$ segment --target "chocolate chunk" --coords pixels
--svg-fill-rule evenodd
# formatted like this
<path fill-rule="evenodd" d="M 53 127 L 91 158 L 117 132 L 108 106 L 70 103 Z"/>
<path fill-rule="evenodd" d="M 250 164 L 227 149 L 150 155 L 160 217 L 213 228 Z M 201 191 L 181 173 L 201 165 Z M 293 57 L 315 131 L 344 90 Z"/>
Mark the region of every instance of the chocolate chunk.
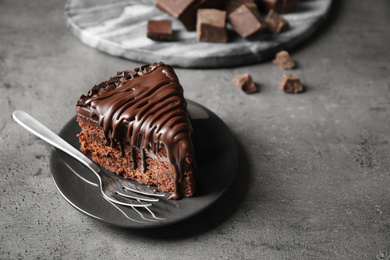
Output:
<path fill-rule="evenodd" d="M 197 16 L 197 38 L 199 42 L 227 42 L 226 21 L 226 11 L 215 9 L 198 9 Z"/>
<path fill-rule="evenodd" d="M 228 12 L 226 13 L 229 14 L 239 7 L 243 4 L 256 4 L 257 1 L 255 0 L 227 0 L 224 2 L 223 9 L 224 9 Z"/>
<path fill-rule="evenodd" d="M 295 67 L 295 63 L 291 58 L 288 52 L 286 51 L 281 51 L 277 53 L 275 58 L 273 61 L 273 63 L 283 69 L 291 69 Z"/>
<path fill-rule="evenodd" d="M 270 10 L 269 10 L 266 21 L 267 29 L 272 33 L 277 34 L 284 31 L 288 29 L 289 25 L 287 21 L 280 15 L 272 9 Z"/>
<path fill-rule="evenodd" d="M 225 1 L 223 0 L 198 0 L 197 7 L 199 9 L 209 9 L 211 8 L 222 9 L 222 3 Z"/>
<path fill-rule="evenodd" d="M 279 88 L 285 92 L 288 93 L 298 93 L 303 91 L 303 87 L 301 83 L 299 78 L 296 75 L 292 74 L 285 74 L 281 80 L 279 84 Z"/>
<path fill-rule="evenodd" d="M 149 22 L 148 20 L 147 33 L 147 37 L 153 40 L 160 41 L 168 41 L 172 39 L 172 28 L 171 21 L 167 20 L 154 21 L 150 20 Z"/>
<path fill-rule="evenodd" d="M 281 14 L 290 12 L 294 10 L 296 8 L 297 0 L 260 0 L 260 3 L 264 10 L 265 9 L 267 11 L 271 9 L 274 9 L 277 13 Z"/>
<path fill-rule="evenodd" d="M 234 78 L 233 79 L 233 83 L 237 86 L 243 91 L 248 94 L 257 92 L 258 90 L 256 84 L 254 83 L 252 78 L 250 74 L 249 73 L 245 73 L 247 74 L 240 75 Z"/>
<path fill-rule="evenodd" d="M 242 5 L 242 2 L 238 1 L 230 0 L 232 1 L 227 1 L 224 6 L 224 8 L 226 11 L 228 15 L 234 11 L 235 10 Z"/>
<path fill-rule="evenodd" d="M 229 21 L 233 28 L 241 37 L 246 38 L 260 31 L 265 29 L 266 25 L 259 12 L 255 4 L 242 4 L 236 9 L 228 15 Z"/>
<path fill-rule="evenodd" d="M 161 10 L 180 20 L 188 31 L 192 31 L 195 30 L 196 22 L 196 15 L 197 7 L 196 5 L 197 1 L 195 0 L 158 0 L 156 4 L 156 7 Z"/>

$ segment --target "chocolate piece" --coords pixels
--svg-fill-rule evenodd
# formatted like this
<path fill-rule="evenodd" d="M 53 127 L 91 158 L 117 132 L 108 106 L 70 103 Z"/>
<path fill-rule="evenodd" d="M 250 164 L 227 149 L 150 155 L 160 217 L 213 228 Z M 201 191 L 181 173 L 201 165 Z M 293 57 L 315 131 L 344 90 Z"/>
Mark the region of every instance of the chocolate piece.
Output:
<path fill-rule="evenodd" d="M 147 37 L 153 40 L 160 41 L 168 41 L 172 39 L 172 28 L 171 21 L 167 20 L 154 21 L 150 20 L 149 22 L 148 20 L 147 33 Z"/>
<path fill-rule="evenodd" d="M 288 29 L 289 25 L 287 21 L 280 15 L 272 9 L 270 10 L 269 10 L 266 21 L 267 29 L 272 33 L 277 34 L 284 31 Z"/>
<path fill-rule="evenodd" d="M 161 10 L 180 20 L 188 31 L 192 31 L 195 30 L 196 22 L 197 1 L 195 0 L 158 0 L 156 4 L 156 7 Z"/>
<path fill-rule="evenodd" d="M 303 91 L 303 87 L 301 83 L 299 78 L 296 75 L 292 74 L 285 74 L 281 80 L 279 84 L 279 88 L 282 90 L 287 93 L 299 93 Z"/>
<path fill-rule="evenodd" d="M 145 65 L 132 71 L 123 71 L 106 81 L 94 86 L 86 95 L 82 95 L 77 103 L 76 110 L 82 131 L 79 135 L 82 151 L 91 157 L 96 162 L 110 170 L 147 185 L 156 185 L 164 191 L 173 193 L 171 198 L 178 199 L 182 196 L 192 196 L 195 191 L 195 186 L 193 174 L 194 161 L 193 156 L 194 152 L 190 136 L 192 131 L 191 125 L 186 109 L 186 103 L 183 96 L 183 89 L 178 80 L 173 68 L 163 63 L 156 63 L 149 65 Z"/>
<path fill-rule="evenodd" d="M 243 4 L 242 2 L 234 0 L 229 0 L 231 1 L 226 1 L 225 6 L 224 4 L 224 9 L 225 9 L 228 15 L 234 11 Z"/>
<path fill-rule="evenodd" d="M 255 0 L 227 0 L 224 2 L 223 9 L 225 9 L 226 10 L 228 15 L 243 4 L 256 4 L 257 1 Z"/>
<path fill-rule="evenodd" d="M 223 0 L 198 0 L 197 7 L 199 9 L 211 9 L 209 8 L 221 9 L 223 8 L 222 3 L 225 1 Z"/>
<path fill-rule="evenodd" d="M 265 29 L 266 26 L 264 21 L 259 13 L 255 4 L 243 4 L 228 15 L 229 21 L 233 28 L 241 37 L 246 38 L 260 31 Z"/>
<path fill-rule="evenodd" d="M 226 11 L 215 9 L 198 9 L 197 16 L 197 38 L 199 42 L 227 42 L 226 21 Z"/>
<path fill-rule="evenodd" d="M 250 74 L 249 73 L 245 73 L 247 74 L 240 75 L 234 78 L 233 79 L 233 83 L 237 86 L 243 91 L 248 94 L 257 92 L 258 90 L 256 84 L 254 83 L 252 78 Z"/>
<path fill-rule="evenodd" d="M 283 69 L 291 69 L 295 67 L 295 63 L 291 58 L 288 52 L 286 51 L 281 51 L 277 53 L 275 58 L 273 61 L 273 63 Z"/>
<path fill-rule="evenodd" d="M 296 8 L 297 0 L 259 0 L 262 7 L 267 11 L 271 10 L 269 9 L 274 9 L 277 13 L 281 14 L 291 12 Z"/>

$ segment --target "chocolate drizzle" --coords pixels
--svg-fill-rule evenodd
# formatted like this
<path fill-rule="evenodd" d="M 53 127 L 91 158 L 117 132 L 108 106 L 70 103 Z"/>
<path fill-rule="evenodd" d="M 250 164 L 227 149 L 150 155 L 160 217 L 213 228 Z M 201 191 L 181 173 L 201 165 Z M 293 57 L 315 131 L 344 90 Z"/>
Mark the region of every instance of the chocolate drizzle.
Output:
<path fill-rule="evenodd" d="M 174 71 L 170 66 L 163 63 L 154 63 L 149 65 L 145 65 L 132 71 L 118 72 L 116 76 L 92 88 L 87 95 L 82 95 L 76 106 L 89 109 L 89 117 L 96 119 L 104 131 L 107 143 L 112 147 L 119 147 L 123 156 L 124 143 L 129 143 L 131 147 L 131 153 L 134 169 L 136 168 L 133 148 L 137 147 L 141 150 L 142 158 L 142 172 L 146 171 L 145 149 L 157 154 L 162 147 L 166 148 L 167 156 L 175 170 L 175 191 L 170 198 L 177 199 L 181 198 L 180 189 L 180 181 L 183 177 L 185 161 L 192 163 L 192 145 L 190 137 L 192 130 L 186 109 L 187 105 L 183 96 L 183 90 Z"/>

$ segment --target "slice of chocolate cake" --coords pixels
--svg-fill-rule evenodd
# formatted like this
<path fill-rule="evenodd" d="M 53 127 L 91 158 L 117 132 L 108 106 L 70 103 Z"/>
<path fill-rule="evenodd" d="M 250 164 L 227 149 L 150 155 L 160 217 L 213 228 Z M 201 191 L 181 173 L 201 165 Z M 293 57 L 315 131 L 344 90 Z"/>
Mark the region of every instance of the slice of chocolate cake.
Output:
<path fill-rule="evenodd" d="M 81 151 L 89 156 L 96 162 L 111 171 L 147 185 L 155 185 L 163 191 L 172 193 L 169 199 L 179 199 L 183 196 L 190 197 L 195 194 L 195 183 L 193 174 L 194 162 L 194 153 L 191 138 L 192 127 L 186 109 L 186 102 L 183 95 L 183 89 L 172 67 L 163 63 L 156 63 L 143 66 L 132 71 L 118 72 L 116 76 L 93 87 L 86 95 L 82 95 L 76 105 L 77 120 L 82 130 L 78 136 L 81 144 Z"/>

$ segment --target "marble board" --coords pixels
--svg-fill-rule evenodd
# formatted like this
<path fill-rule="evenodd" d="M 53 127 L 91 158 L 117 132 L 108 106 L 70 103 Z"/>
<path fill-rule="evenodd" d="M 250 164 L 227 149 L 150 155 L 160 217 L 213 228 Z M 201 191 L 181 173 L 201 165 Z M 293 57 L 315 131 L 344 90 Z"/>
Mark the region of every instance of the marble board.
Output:
<path fill-rule="evenodd" d="M 247 39 L 240 38 L 228 25 L 229 43 L 216 43 L 198 42 L 196 32 L 187 32 L 181 22 L 154 7 L 156 0 L 68 0 L 65 7 L 65 15 L 68 26 L 74 35 L 85 44 L 111 55 L 142 63 L 148 63 L 162 61 L 173 66 L 188 68 L 214 68 L 239 66 L 258 63 L 271 58 L 280 50 L 288 50 L 296 46 L 317 30 L 329 12 L 332 0 L 299 0 L 295 12 L 282 15 L 290 24 L 289 30 L 277 35 L 272 35 L 268 33 L 259 33 Z M 157 20 L 168 19 L 172 21 L 172 26 L 175 38 L 169 42 L 154 41 L 146 37 L 147 22 L 152 19 Z"/>

